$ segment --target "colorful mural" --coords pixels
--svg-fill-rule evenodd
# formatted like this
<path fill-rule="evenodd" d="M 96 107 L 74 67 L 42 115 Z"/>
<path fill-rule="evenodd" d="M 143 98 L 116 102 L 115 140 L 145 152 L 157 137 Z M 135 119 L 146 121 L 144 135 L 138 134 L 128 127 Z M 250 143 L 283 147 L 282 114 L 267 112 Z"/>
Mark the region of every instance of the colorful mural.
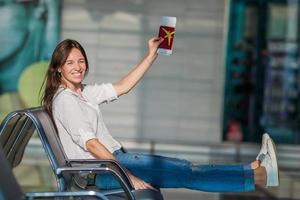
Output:
<path fill-rule="evenodd" d="M 0 0 L 0 73 L 0 120 L 6 114 L 12 110 L 28 106 L 20 96 L 20 91 L 19 82 L 24 71 L 35 63 L 49 60 L 52 52 L 59 40 L 60 26 L 60 0 L 28 0 L 24 1 L 16 0 Z M 36 70 L 34 70 L 39 72 L 31 76 L 31 79 L 44 77 L 44 70 Z M 26 90 L 26 95 L 32 96 L 30 90 Z M 39 66 L 46 68 L 47 66 L 43 63 Z M 35 84 L 33 88 L 37 88 Z M 31 91 L 35 94 L 37 92 Z M 24 97 L 24 91 L 22 96 Z"/>

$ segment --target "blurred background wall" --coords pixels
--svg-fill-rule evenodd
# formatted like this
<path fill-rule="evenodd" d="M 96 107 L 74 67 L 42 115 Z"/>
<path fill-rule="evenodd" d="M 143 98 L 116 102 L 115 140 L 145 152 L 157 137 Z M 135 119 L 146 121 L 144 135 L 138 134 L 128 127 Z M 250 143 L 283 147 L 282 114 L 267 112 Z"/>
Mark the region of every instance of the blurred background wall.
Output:
<path fill-rule="evenodd" d="M 300 143 L 300 132 L 299 35 L 299 0 L 233 0 L 229 1 L 207 0 L 160 0 L 73 0 L 0 0 L 0 119 L 13 110 L 29 107 L 38 106 L 41 87 L 52 51 L 59 41 L 68 38 L 76 39 L 85 47 L 91 66 L 90 72 L 86 78 L 85 83 L 116 82 L 138 63 L 147 52 L 147 39 L 157 35 L 162 16 L 176 16 L 178 20 L 173 56 L 159 56 L 151 69 L 133 91 L 111 104 L 103 105 L 104 118 L 112 134 L 117 138 L 127 140 L 179 143 L 213 143 L 227 140 L 253 142 L 259 142 L 263 132 L 269 132 L 276 142 L 283 143 L 296 144 Z"/>
<path fill-rule="evenodd" d="M 1 9 L 12 9 L 9 14 L 16 17 L 6 18 L 1 18 L 1 29 L 8 30 L 0 39 L 8 46 L 15 43 L 12 32 L 21 38 L 16 50 L 9 53 L 8 59 L 1 59 L 8 62 L 1 62 L 1 87 L 0 110 L 2 118 L 11 110 L 37 105 L 38 101 L 36 97 L 48 62 L 32 66 L 30 72 L 26 72 L 26 68 L 36 62 L 49 59 L 52 51 L 57 42 L 66 38 L 72 38 L 78 40 L 86 49 L 90 64 L 90 71 L 85 82 L 90 83 L 114 82 L 118 80 L 140 61 L 146 52 L 148 39 L 157 35 L 162 16 L 176 16 L 178 21 L 174 50 L 172 56 L 159 56 L 153 66 L 135 90 L 111 104 L 102 106 L 105 120 L 111 132 L 115 137 L 124 138 L 134 138 L 138 140 L 149 140 L 169 142 L 218 142 L 221 138 L 223 88 L 224 72 L 223 55 L 225 2 L 216 0 L 190 0 L 186 1 L 176 0 L 154 0 L 150 1 L 142 0 L 66 0 L 61 2 L 61 10 L 57 1 L 11 1 L 2 3 Z M 6 53 L 4 46 L 0 54 Z M 10 27 L 17 23 L 14 29 Z M 20 9 L 24 10 L 23 17 Z"/>
<path fill-rule="evenodd" d="M 224 69 L 223 62 L 224 16 L 225 9 L 223 1 L 213 0 L 194 1 L 154 0 L 150 1 L 142 0 L 115 0 L 111 1 L 103 0 L 65 0 L 63 4 L 62 21 L 62 38 L 74 38 L 83 44 L 86 49 L 91 66 L 89 74 L 86 80 L 87 83 L 100 82 L 110 82 L 117 81 L 139 62 L 146 52 L 147 48 L 147 40 L 151 37 L 157 35 L 162 16 L 177 16 L 177 27 L 176 38 L 173 56 L 159 56 L 153 66 L 135 90 L 111 104 L 103 105 L 104 118 L 114 136 L 125 138 L 147 139 L 174 142 L 199 142 L 220 141 L 221 133 L 223 76 Z"/>

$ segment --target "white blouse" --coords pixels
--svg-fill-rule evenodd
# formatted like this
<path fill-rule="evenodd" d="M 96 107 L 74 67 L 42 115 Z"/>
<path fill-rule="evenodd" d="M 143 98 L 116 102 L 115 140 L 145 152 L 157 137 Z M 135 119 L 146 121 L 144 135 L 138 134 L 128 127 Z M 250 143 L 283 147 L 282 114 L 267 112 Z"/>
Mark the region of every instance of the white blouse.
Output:
<path fill-rule="evenodd" d="M 82 91 L 82 96 L 69 89 L 59 88 L 59 89 L 54 97 L 53 104 L 53 115 L 58 131 L 59 136 L 66 154 L 69 159 L 92 159 L 96 158 L 86 149 L 86 142 L 91 139 L 96 138 L 112 153 L 116 150 L 120 149 L 121 145 L 112 137 L 104 123 L 101 111 L 100 110 L 99 105 L 105 102 L 107 103 L 112 101 L 118 99 L 117 94 L 111 83 L 105 83 L 107 84 L 84 85 Z"/>

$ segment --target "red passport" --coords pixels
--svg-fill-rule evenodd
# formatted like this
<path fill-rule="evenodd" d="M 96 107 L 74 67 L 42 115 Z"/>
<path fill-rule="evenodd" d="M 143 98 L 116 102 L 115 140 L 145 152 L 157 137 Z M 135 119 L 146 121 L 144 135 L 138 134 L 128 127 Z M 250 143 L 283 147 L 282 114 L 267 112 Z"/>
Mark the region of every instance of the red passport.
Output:
<path fill-rule="evenodd" d="M 161 26 L 160 26 L 159 30 L 159 34 L 158 36 L 165 39 L 163 41 L 160 45 L 159 48 L 168 49 L 172 49 L 175 33 L 176 32 L 175 27 Z"/>

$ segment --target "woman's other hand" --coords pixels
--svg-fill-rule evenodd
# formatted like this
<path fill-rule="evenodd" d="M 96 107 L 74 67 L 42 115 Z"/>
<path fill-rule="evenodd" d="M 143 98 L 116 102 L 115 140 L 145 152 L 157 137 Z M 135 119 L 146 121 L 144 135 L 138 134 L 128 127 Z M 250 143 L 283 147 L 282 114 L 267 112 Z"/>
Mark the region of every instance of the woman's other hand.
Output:
<path fill-rule="evenodd" d="M 130 173 L 129 172 L 129 177 L 133 185 L 135 190 L 146 189 L 147 189 L 158 190 L 152 186 L 148 183 L 147 183 L 139 178 L 135 176 Z"/>

